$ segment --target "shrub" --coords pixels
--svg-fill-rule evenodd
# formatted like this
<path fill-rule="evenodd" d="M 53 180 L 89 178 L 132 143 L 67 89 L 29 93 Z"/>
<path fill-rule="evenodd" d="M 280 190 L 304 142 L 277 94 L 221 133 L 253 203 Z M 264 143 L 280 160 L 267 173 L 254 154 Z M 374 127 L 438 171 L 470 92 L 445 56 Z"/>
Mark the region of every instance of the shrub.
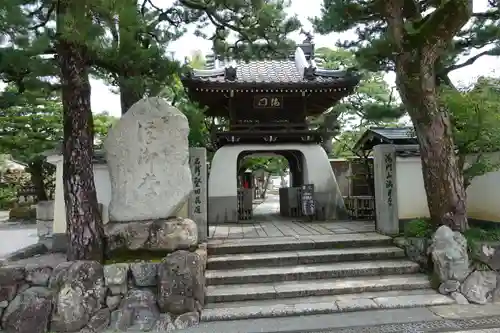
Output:
<path fill-rule="evenodd" d="M 0 209 L 4 210 L 12 208 L 14 204 L 17 200 L 17 192 L 14 186 L 2 186 L 4 187 L 0 187 Z"/>
<path fill-rule="evenodd" d="M 22 207 L 18 207 L 12 208 L 9 212 L 9 219 L 16 220 L 25 220 L 36 221 L 36 208 L 32 208 L 29 206 L 20 206 Z"/>
<path fill-rule="evenodd" d="M 413 220 L 412 220 L 405 224 L 404 233 L 405 237 L 430 238 L 436 229 L 428 218 L 418 218 Z"/>

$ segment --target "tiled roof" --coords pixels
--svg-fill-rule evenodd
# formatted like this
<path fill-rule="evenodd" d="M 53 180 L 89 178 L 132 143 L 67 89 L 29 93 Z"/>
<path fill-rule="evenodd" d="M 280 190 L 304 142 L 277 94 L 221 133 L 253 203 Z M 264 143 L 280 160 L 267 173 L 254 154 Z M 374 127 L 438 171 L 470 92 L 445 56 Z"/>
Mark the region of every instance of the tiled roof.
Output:
<path fill-rule="evenodd" d="M 370 128 L 369 130 L 378 134 L 390 140 L 391 140 L 417 139 L 416 134 L 413 128 L 411 127 L 399 127 L 393 128 L 377 127 L 373 127 L 375 128 Z"/>
<path fill-rule="evenodd" d="M 211 83 L 255 83 L 260 84 L 264 83 L 287 84 L 322 84 L 329 85 L 337 83 L 347 86 L 355 86 L 359 81 L 359 76 L 355 73 L 351 71 L 344 71 L 330 70 L 318 68 L 313 60 L 307 60 L 300 48 L 298 48 L 293 59 L 253 61 L 248 62 L 224 61 L 224 67 L 202 70 L 192 70 L 187 80 Z M 228 71 L 235 69 L 236 73 L 234 79 L 229 79 Z"/>

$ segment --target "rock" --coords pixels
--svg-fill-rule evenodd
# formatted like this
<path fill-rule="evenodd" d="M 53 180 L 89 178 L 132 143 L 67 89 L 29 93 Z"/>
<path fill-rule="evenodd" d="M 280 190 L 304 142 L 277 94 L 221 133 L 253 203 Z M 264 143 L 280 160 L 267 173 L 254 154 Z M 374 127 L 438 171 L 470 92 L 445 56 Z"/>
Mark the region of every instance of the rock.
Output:
<path fill-rule="evenodd" d="M 124 223 L 107 223 L 104 228 L 107 239 L 107 249 L 109 253 L 118 250 L 130 250 L 128 251 L 140 250 L 165 251 L 172 252 L 179 249 L 189 249 L 197 245 L 198 239 L 197 227 L 195 222 L 186 218 L 174 218 L 166 220 L 142 221 Z"/>
<path fill-rule="evenodd" d="M 119 310 L 113 311 L 111 318 L 111 329 L 114 329 L 124 331 L 128 330 L 145 331 L 151 331 L 153 328 L 156 322 L 160 317 L 160 313 L 156 302 L 156 298 L 152 291 L 146 289 L 144 290 L 133 289 L 128 291 L 119 308 Z"/>
<path fill-rule="evenodd" d="M 25 272 L 24 267 L 12 265 L 0 267 L 0 302 L 6 301 L 9 302 L 13 300 L 20 287 L 24 284 Z"/>
<path fill-rule="evenodd" d="M 166 313 L 162 313 L 161 315 L 160 313 L 160 318 L 156 321 L 155 325 L 152 330 L 152 332 L 157 332 L 166 333 L 173 332 L 176 328 L 174 325 L 170 314 Z"/>
<path fill-rule="evenodd" d="M 118 295 L 114 295 L 116 296 L 110 296 L 106 297 L 106 306 L 111 310 L 109 311 L 113 311 L 117 309 L 122 299 L 122 296 Z"/>
<path fill-rule="evenodd" d="M 207 247 L 207 243 L 201 243 L 195 251 L 200 257 L 203 264 L 203 269 L 205 272 L 206 268 L 207 260 L 208 256 Z"/>
<path fill-rule="evenodd" d="M 52 273 L 52 268 L 48 266 L 33 264 L 35 265 L 26 265 L 26 281 L 33 285 L 42 286 L 48 286 L 49 280 Z"/>
<path fill-rule="evenodd" d="M 466 299 L 464 295 L 459 292 L 455 291 L 456 292 L 452 292 L 450 295 L 456 302 L 456 303 L 461 305 L 465 305 L 469 304 L 468 300 Z"/>
<path fill-rule="evenodd" d="M 486 264 L 492 269 L 498 271 L 500 271 L 500 245 L 495 245 L 493 246 L 489 244 L 484 244 L 484 243 L 480 245 L 480 249 L 478 254 L 477 257 L 480 261 Z"/>
<path fill-rule="evenodd" d="M 133 280 L 136 286 L 143 287 L 157 286 L 157 280 L 158 264 L 150 262 L 140 262 L 138 263 L 134 263 L 130 264 L 130 268 L 132 273 Z"/>
<path fill-rule="evenodd" d="M 185 329 L 199 324 L 199 313 L 197 312 L 189 312 L 180 315 L 176 318 L 174 322 L 174 326 L 178 329 Z"/>
<path fill-rule="evenodd" d="M 435 272 L 442 282 L 449 280 L 456 280 L 460 282 L 464 281 L 469 274 L 469 262 L 467 250 L 467 242 L 464 236 L 458 232 L 453 232 L 448 226 L 442 226 L 438 228 L 433 237 L 431 246 L 429 250 L 431 254 Z"/>
<path fill-rule="evenodd" d="M 77 331 L 85 327 L 100 308 L 101 302 L 104 298 L 104 275 L 102 266 L 98 263 L 93 261 L 74 261 L 69 264 L 63 263 L 56 267 L 50 280 L 49 285 L 57 294 L 55 301 L 51 325 L 51 329 L 56 332 L 72 332 Z"/>
<path fill-rule="evenodd" d="M 2 319 L 2 326 L 6 333 L 46 333 L 48 328 L 49 319 L 52 307 L 51 292 L 47 289 L 43 287 L 35 287 L 27 289 L 23 292 L 18 294 L 5 310 Z"/>
<path fill-rule="evenodd" d="M 182 314 L 188 312 L 199 312 L 204 304 L 205 286 L 204 265 L 200 256 L 196 253 L 181 250 L 170 254 L 165 258 L 161 262 L 158 269 L 158 304 L 163 312 L 168 312 L 174 314 Z"/>
<path fill-rule="evenodd" d="M 466 279 L 461 286 L 461 293 L 466 297 L 469 302 L 479 304 L 484 304 L 493 299 L 493 293 L 497 286 L 497 276 L 496 272 L 490 271 L 474 271 Z"/>
<path fill-rule="evenodd" d="M 12 265 L 13 266 L 6 266 L 0 267 L 0 286 L 8 285 L 17 284 L 24 281 L 25 275 L 25 271 L 24 267 Z"/>
<path fill-rule="evenodd" d="M 410 260 L 417 262 L 421 267 L 426 269 L 429 268 L 429 257 L 428 250 L 430 245 L 430 241 L 426 238 L 412 237 L 406 238 L 405 250 L 406 254 Z"/>
<path fill-rule="evenodd" d="M 188 138 L 189 130 L 188 120 L 184 114 L 161 98 L 154 97 L 140 100 L 131 107 L 110 130 L 104 144 L 110 176 L 112 197 L 109 208 L 110 221 L 135 221 L 161 219 L 171 217 L 187 200 L 193 188 L 189 160 Z"/>
<path fill-rule="evenodd" d="M 444 295 L 447 295 L 458 290 L 460 287 L 460 282 L 459 282 L 455 280 L 450 280 L 443 282 L 439 287 L 439 292 Z"/>
<path fill-rule="evenodd" d="M 7 307 L 9 303 L 8 301 L 4 300 L 5 301 L 1 301 L 0 304 L 0 309 L 3 309 Z"/>
<path fill-rule="evenodd" d="M 396 246 L 404 249 L 406 247 L 407 243 L 406 238 L 404 237 L 395 237 L 393 240 L 393 241 Z"/>
<path fill-rule="evenodd" d="M 110 321 L 110 317 L 111 313 L 109 309 L 105 308 L 103 308 L 95 313 L 93 317 L 90 320 L 87 326 L 78 333 L 99 333 L 104 331 L 109 327 Z"/>
<path fill-rule="evenodd" d="M 109 288 L 112 295 L 125 294 L 127 293 L 127 280 L 129 269 L 129 265 L 125 263 L 120 263 L 118 264 L 104 265 L 104 277 L 106 285 Z"/>

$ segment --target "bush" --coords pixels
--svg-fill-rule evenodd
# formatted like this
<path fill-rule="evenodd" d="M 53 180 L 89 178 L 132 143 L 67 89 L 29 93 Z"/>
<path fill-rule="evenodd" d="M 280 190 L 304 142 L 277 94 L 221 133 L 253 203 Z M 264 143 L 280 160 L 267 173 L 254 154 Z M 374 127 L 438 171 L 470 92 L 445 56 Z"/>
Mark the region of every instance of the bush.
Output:
<path fill-rule="evenodd" d="M 36 221 L 36 208 L 32 208 L 29 206 L 20 206 L 22 207 L 18 207 L 12 208 L 9 212 L 9 219 L 14 220 L 25 220 Z"/>
<path fill-rule="evenodd" d="M 14 186 L 7 186 L 3 187 L 0 187 L 0 209 L 4 210 L 12 208 L 17 200 L 17 192 Z"/>
<path fill-rule="evenodd" d="M 434 232 L 435 228 L 429 218 L 418 218 L 408 222 L 405 226 L 404 232 L 405 237 L 407 237 L 430 238 Z"/>

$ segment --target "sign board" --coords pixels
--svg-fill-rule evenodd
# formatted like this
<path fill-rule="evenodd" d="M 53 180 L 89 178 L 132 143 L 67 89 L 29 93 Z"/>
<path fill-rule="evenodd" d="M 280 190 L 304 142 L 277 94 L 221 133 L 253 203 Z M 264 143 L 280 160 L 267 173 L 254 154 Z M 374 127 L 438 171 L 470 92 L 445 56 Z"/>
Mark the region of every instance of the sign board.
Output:
<path fill-rule="evenodd" d="M 279 109 L 283 108 L 283 96 L 277 95 L 255 95 L 253 103 L 253 107 L 257 109 Z"/>
<path fill-rule="evenodd" d="M 305 184 L 307 185 L 302 185 L 301 189 L 302 191 L 301 197 L 301 201 L 302 213 L 307 216 L 314 216 L 315 214 L 314 188 L 314 184 Z"/>
<path fill-rule="evenodd" d="M 193 220 L 197 224 L 199 241 L 205 241 L 207 237 L 207 177 L 207 165 L 206 148 L 190 148 L 190 168 L 192 173 L 193 191 L 189 200 L 189 218 Z"/>

